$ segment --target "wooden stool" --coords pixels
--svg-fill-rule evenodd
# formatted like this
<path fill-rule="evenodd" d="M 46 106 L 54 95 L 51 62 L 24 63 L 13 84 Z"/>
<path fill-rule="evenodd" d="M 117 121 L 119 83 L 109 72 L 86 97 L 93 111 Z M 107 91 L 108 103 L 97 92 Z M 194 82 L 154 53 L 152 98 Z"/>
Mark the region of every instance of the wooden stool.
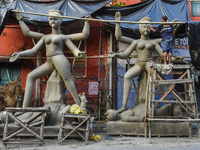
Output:
<path fill-rule="evenodd" d="M 78 133 L 79 136 L 84 140 L 85 140 L 85 144 L 88 144 L 89 134 L 90 129 L 89 128 L 90 122 L 90 118 L 91 116 L 87 114 L 78 115 L 74 114 L 62 114 L 61 126 L 59 132 L 58 139 L 58 143 L 60 144 L 68 137 L 73 133 L 75 132 Z M 78 125 L 74 125 L 70 119 L 70 118 L 72 119 L 77 118 L 79 121 Z M 64 129 L 68 130 L 72 130 L 65 136 L 64 135 Z M 85 133 L 85 138 L 82 133 L 81 132 L 86 132 Z M 81 127 L 84 126 L 85 128 Z M 80 132 L 78 131 L 82 131 Z"/>
<path fill-rule="evenodd" d="M 2 141 L 4 145 L 8 144 L 9 143 L 24 143 L 28 144 L 28 141 L 24 139 L 19 141 L 20 140 L 15 139 L 9 140 L 10 138 L 15 137 L 16 137 L 16 135 L 25 130 L 30 134 L 37 138 L 40 141 L 35 141 L 31 140 L 30 143 L 36 143 L 43 144 L 43 136 L 44 124 L 45 120 L 44 119 L 44 114 L 50 109 L 42 107 L 42 108 L 29 107 L 27 108 L 14 108 L 8 107 L 10 108 L 6 108 L 6 118 L 4 126 L 3 139 Z M 32 118 L 29 119 L 29 121 L 25 122 L 22 121 L 17 117 L 12 114 L 15 112 L 38 112 L 38 114 Z M 13 120 L 19 124 L 19 127 L 16 127 L 16 129 L 8 134 L 8 130 L 9 126 L 8 123 L 9 117 Z M 38 134 L 30 128 L 33 127 L 37 126 L 40 125 L 40 133 Z M 42 118 L 38 121 L 35 120 L 38 118 L 40 117 Z M 36 121 L 33 123 L 31 122 Z M 28 136 L 23 136 L 26 137 Z M 23 137 L 22 135 L 21 137 Z"/>

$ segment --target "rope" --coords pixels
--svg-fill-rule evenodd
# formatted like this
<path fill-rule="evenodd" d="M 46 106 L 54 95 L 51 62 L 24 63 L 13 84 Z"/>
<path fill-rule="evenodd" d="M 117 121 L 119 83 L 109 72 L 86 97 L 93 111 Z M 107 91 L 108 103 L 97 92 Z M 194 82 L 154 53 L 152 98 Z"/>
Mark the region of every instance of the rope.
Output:
<path fill-rule="evenodd" d="M 74 19 L 78 20 L 93 21 L 103 22 L 118 23 L 122 23 L 137 24 L 147 24 L 147 22 L 130 21 L 124 21 L 108 20 L 99 19 L 83 18 L 75 17 L 65 16 L 61 16 L 51 15 L 39 13 L 29 12 L 22 11 L 16 10 L 10 10 L 13 12 L 24 13 L 26 14 L 37 15 L 49 17 L 57 17 L 61 18 Z M 184 24 L 187 22 L 150 22 L 150 24 Z"/>

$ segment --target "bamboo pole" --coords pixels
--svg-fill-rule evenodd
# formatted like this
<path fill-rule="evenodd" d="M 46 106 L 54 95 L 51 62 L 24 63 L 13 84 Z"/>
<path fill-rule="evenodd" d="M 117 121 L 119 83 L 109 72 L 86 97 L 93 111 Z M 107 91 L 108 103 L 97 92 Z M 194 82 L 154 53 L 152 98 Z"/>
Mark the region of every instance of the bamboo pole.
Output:
<path fill-rule="evenodd" d="M 167 121 L 174 122 L 200 122 L 200 119 L 166 119 L 156 118 L 150 119 L 152 118 L 148 118 L 148 121 L 165 121 L 169 122 Z"/>
<path fill-rule="evenodd" d="M 148 72 L 148 76 L 147 85 L 146 95 L 145 108 L 145 116 L 144 123 L 145 129 L 144 127 L 145 131 L 145 138 L 147 138 L 147 120 L 148 110 L 148 106 L 149 98 L 148 100 L 149 96 L 149 84 L 150 76 L 150 72 Z"/>
<path fill-rule="evenodd" d="M 108 20 L 99 19 L 85 18 L 74 17 L 68 16 L 61 16 L 51 15 L 39 13 L 29 12 L 17 10 L 11 10 L 12 12 L 23 13 L 33 15 L 37 15 L 49 17 L 56 17 L 70 19 L 80 20 L 91 21 L 105 22 L 116 23 L 122 23 L 137 24 L 147 24 L 147 22 L 130 21 L 124 21 Z M 187 22 L 149 22 L 152 24 L 184 24 Z"/>
<path fill-rule="evenodd" d="M 92 56 L 78 57 L 67 57 L 65 58 L 71 59 L 75 58 L 80 59 L 93 59 L 104 58 L 102 59 L 107 58 L 111 58 L 111 57 L 107 55 L 108 56 L 104 55 L 95 55 L 97 56 Z M 40 58 L 34 57 L 19 57 L 19 59 L 38 59 Z M 0 59 L 9 59 L 12 57 L 10 56 L 0 56 Z M 128 57 L 133 58 L 137 58 L 137 55 L 131 55 Z M 151 56 L 154 58 L 159 59 L 163 59 L 159 56 Z M 43 57 L 40 59 L 45 59 L 48 57 Z M 185 58 L 189 58 L 187 57 L 182 57 Z"/>

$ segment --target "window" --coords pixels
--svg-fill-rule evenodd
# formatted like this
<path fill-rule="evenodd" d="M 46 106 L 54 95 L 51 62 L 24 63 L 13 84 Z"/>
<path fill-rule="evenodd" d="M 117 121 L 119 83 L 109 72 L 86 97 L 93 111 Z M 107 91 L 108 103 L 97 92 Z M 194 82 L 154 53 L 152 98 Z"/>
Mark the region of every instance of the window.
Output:
<path fill-rule="evenodd" d="M 13 65 L 5 63 L 3 65 L 1 62 L 0 67 L 0 76 L 1 74 L 0 78 L 1 76 L 0 81 L 0 85 L 3 86 L 8 82 L 10 81 L 14 81 L 17 76 L 18 76 L 20 81 L 21 77 L 21 66 L 12 64 Z"/>
<path fill-rule="evenodd" d="M 191 10 L 192 16 L 196 17 L 200 17 L 200 1 L 198 2 L 191 2 Z"/>

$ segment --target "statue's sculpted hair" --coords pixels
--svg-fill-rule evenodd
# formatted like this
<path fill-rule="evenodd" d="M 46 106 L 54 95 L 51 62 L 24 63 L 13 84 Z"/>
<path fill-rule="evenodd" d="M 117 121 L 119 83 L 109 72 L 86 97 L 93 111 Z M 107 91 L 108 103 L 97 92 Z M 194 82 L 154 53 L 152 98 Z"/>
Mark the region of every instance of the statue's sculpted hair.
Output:
<path fill-rule="evenodd" d="M 152 19 L 149 17 L 144 17 L 140 19 L 139 22 L 146 21 L 152 22 Z"/>
<path fill-rule="evenodd" d="M 58 10 L 51 10 L 47 13 L 49 14 L 53 12 L 56 12 L 61 14 L 62 15 L 63 15 L 62 11 Z"/>

